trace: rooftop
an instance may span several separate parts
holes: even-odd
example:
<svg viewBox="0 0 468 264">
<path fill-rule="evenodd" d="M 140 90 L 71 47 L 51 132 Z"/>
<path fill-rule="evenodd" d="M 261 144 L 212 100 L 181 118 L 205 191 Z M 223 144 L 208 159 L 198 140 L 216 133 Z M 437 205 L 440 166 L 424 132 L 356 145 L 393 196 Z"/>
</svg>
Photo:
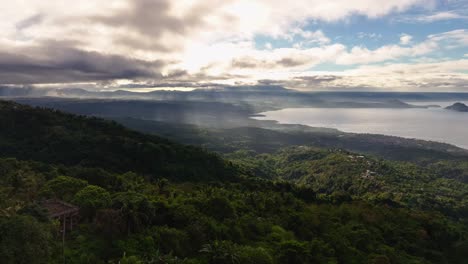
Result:
<svg viewBox="0 0 468 264">
<path fill-rule="evenodd" d="M 67 215 L 72 213 L 76 213 L 80 210 L 79 209 L 78 207 L 68 203 L 55 199 L 49 199 L 51 200 L 46 200 L 42 202 L 41 203 L 42 206 L 47 209 L 49 217 L 58 217 L 63 215 Z"/>
</svg>

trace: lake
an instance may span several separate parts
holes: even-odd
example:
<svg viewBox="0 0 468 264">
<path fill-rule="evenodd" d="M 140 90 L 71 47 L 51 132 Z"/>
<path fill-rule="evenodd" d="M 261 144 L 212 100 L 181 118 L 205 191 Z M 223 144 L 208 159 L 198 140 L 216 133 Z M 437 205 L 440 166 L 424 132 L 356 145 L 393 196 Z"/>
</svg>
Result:
<svg viewBox="0 0 468 264">
<path fill-rule="evenodd" d="M 265 117 L 255 117 L 255 119 L 262 120 L 275 120 L 282 124 L 301 124 L 313 127 L 318 127 L 335 128 L 344 132 L 361 133 L 379 134 L 435 141 L 449 143 L 463 148 L 468 149 L 468 113 L 463 113 L 446 110 L 442 108 L 416 109 L 418 108 L 402 109 L 351 108 L 292 108 L 272 111 L 261 113 Z M 452 103 L 442 102 L 436 102 L 435 104 L 446 106 Z M 434 104 L 434 101 L 429 103 L 417 103 L 420 104 Z"/>
</svg>

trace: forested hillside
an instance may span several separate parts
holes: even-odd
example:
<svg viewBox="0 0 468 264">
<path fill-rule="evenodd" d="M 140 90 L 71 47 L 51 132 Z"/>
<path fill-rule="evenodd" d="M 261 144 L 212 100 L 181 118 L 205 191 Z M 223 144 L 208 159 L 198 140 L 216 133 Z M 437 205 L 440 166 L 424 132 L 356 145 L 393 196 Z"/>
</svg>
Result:
<svg viewBox="0 0 468 264">
<path fill-rule="evenodd" d="M 468 257 L 467 188 L 455 167 L 446 162 L 439 171 L 407 163 L 387 161 L 340 150 L 327 150 L 311 148 L 290 148 L 264 155 L 242 149 L 229 155 L 227 161 L 216 155 L 196 147 L 188 147 L 157 137 L 134 132 L 108 121 L 2 102 L 0 107 L 0 254 L 2 263 L 174 263 L 207 264 L 366 263 L 464 263 Z M 58 231 L 59 222 L 48 217 L 41 201 L 53 198 L 79 206 L 81 219 L 78 226 L 66 234 L 63 244 Z M 446 178 L 439 175 L 449 167 L 455 168 Z"/>
<path fill-rule="evenodd" d="M 468 151 L 448 144 L 428 141 L 380 135 L 346 133 L 331 129 L 323 128 L 314 128 L 300 125 L 258 124 L 254 126 L 244 126 L 226 129 L 216 129 L 171 122 L 161 122 L 132 118 L 112 117 L 112 119 L 132 129 L 146 133 L 161 135 L 188 144 L 200 145 L 210 150 L 223 153 L 230 153 L 242 149 L 252 150 L 258 153 L 272 153 L 281 148 L 293 146 L 311 146 L 325 148 L 345 149 L 355 152 L 364 153 L 392 160 L 413 162 L 423 164 L 441 160 L 454 160 L 461 161 L 468 160 Z"/>
<path fill-rule="evenodd" d="M 51 108 L 81 115 L 90 115 L 114 120 L 129 128 L 145 133 L 160 135 L 185 144 L 199 145 L 217 152 L 227 153 L 242 149 L 249 149 L 260 153 L 265 152 L 274 152 L 281 148 L 297 145 L 304 145 L 325 148 L 339 148 L 361 153 L 371 154 L 387 159 L 418 162 L 430 162 L 442 159 L 449 159 L 468 160 L 468 151 L 449 144 L 413 139 L 380 135 L 347 133 L 333 129 L 323 128 L 315 128 L 299 125 L 284 125 L 271 121 L 264 121 L 256 120 L 250 117 L 260 112 L 256 108 L 261 103 L 257 101 L 249 103 L 242 101 L 227 102 L 221 103 L 217 100 L 222 98 L 215 97 L 210 100 L 197 102 L 185 101 L 118 100 L 90 99 L 36 98 L 15 98 L 16 101 L 26 104 Z"/>
<path fill-rule="evenodd" d="M 142 134 L 127 129 L 117 123 L 96 118 L 68 114 L 53 110 L 42 108 L 35 108 L 10 102 L 0 101 L 0 157 L 15 157 L 25 160 L 35 160 L 47 163 L 71 166 L 97 167 L 116 172 L 134 171 L 153 178 L 164 177 L 172 179 L 191 180 L 228 179 L 234 176 L 232 169 L 219 157 L 198 147 L 184 146 L 156 136 Z"/>
<path fill-rule="evenodd" d="M 393 206 L 413 208 L 436 211 L 465 220 L 468 216 L 468 185 L 462 171 L 458 171 L 458 177 L 454 177 L 454 173 L 445 173 L 438 164 L 439 171 L 434 166 L 424 167 L 405 162 L 388 161 L 341 150 L 326 150 L 307 147 L 285 148 L 273 154 L 257 154 L 247 151 L 239 151 L 225 156 L 238 165 L 247 173 L 264 178 L 288 181 L 310 188 L 320 197 L 325 197 L 340 201 L 363 199 L 370 202 L 387 204 Z"/>
</svg>

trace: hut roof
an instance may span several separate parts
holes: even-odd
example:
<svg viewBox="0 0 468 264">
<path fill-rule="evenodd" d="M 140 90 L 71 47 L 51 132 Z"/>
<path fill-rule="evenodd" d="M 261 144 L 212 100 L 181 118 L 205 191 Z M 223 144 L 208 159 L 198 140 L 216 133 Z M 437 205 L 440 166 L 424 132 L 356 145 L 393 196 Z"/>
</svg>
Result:
<svg viewBox="0 0 468 264">
<path fill-rule="evenodd" d="M 68 203 L 56 199 L 53 199 L 49 200 L 42 201 L 41 204 L 48 212 L 49 217 L 57 217 L 74 213 L 78 213 L 79 209 L 78 207 Z"/>
</svg>

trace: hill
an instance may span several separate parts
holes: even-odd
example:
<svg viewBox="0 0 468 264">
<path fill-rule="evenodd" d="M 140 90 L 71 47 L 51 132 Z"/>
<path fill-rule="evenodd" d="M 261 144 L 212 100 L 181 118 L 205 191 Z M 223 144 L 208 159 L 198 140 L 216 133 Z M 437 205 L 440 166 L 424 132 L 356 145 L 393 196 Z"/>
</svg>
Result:
<svg viewBox="0 0 468 264">
<path fill-rule="evenodd" d="M 241 150 L 229 155 L 230 162 L 199 148 L 181 145 L 162 138 L 131 131 L 110 121 L 62 113 L 54 110 L 30 107 L 9 102 L 0 102 L 0 254 L 3 263 L 98 263 L 216 264 L 397 263 L 464 263 L 467 257 L 466 184 L 448 174 L 446 178 L 414 165 L 389 162 L 338 150 L 311 149 L 306 147 L 292 148 L 271 154 L 262 154 Z M 60 220 L 49 218 L 50 213 L 41 201 L 46 199 L 58 199 L 79 207 L 81 221 L 62 238 L 59 231 Z M 459 176 L 460 172 L 452 171 L 452 175 Z"/>
<path fill-rule="evenodd" d="M 468 112 L 468 106 L 462 103 L 456 103 L 450 106 L 446 107 L 446 109 L 459 112 Z"/>
<path fill-rule="evenodd" d="M 435 167 L 427 168 L 404 162 L 391 162 L 341 150 L 325 150 L 302 146 L 282 149 L 275 153 L 257 155 L 253 152 L 239 151 L 225 156 L 249 172 L 258 176 L 284 180 L 297 183 L 302 186 L 307 186 L 314 190 L 318 196 L 325 195 L 334 196 L 338 199 L 362 199 L 382 202 L 397 206 L 439 211 L 455 217 L 468 218 L 468 200 L 466 196 L 468 192 L 468 179 L 460 177 L 454 178 L 445 173 L 437 173 Z"/>
<path fill-rule="evenodd" d="M 347 133 L 331 129 L 310 127 L 298 125 L 267 124 L 263 127 L 253 126 L 248 127 L 220 128 L 216 129 L 180 123 L 151 121 L 133 118 L 111 117 L 111 119 L 130 128 L 138 131 L 160 135 L 185 144 L 199 145 L 210 150 L 222 153 L 228 153 L 243 149 L 248 149 L 260 153 L 272 153 L 282 148 L 293 146 L 311 146 L 322 148 L 344 149 L 355 152 L 373 155 L 386 159 L 419 163 L 424 163 L 442 160 L 466 160 L 468 156 L 468 151 L 448 144 L 421 140 L 379 135 Z"/>
<path fill-rule="evenodd" d="M 116 172 L 134 171 L 155 178 L 163 177 L 176 180 L 212 180 L 231 179 L 235 173 L 221 158 L 198 147 L 184 146 L 156 136 L 142 134 L 125 128 L 114 122 L 92 117 L 78 116 L 64 113 L 55 110 L 31 107 L 11 102 L 1 101 L 0 106 L 0 157 L 14 157 L 24 160 L 33 160 L 53 164 L 61 164 L 67 166 L 97 167 Z"/>
<path fill-rule="evenodd" d="M 315 128 L 298 125 L 284 125 L 271 121 L 262 121 L 249 118 L 256 112 L 250 104 L 235 104 L 212 102 L 167 101 L 107 100 L 96 99 L 88 100 L 49 98 L 40 99 L 15 99 L 22 103 L 57 109 L 67 112 L 82 115 L 91 115 L 114 120 L 132 129 L 145 133 L 157 134 L 185 144 L 201 145 L 207 149 L 224 153 L 246 148 L 261 152 L 274 152 L 279 148 L 294 145 L 305 145 L 326 148 L 339 148 L 357 152 L 375 155 L 388 159 L 408 161 L 421 161 L 445 159 L 467 159 L 468 151 L 448 144 L 427 141 L 380 135 L 346 133 L 332 129 L 322 128 Z"/>
</svg>

